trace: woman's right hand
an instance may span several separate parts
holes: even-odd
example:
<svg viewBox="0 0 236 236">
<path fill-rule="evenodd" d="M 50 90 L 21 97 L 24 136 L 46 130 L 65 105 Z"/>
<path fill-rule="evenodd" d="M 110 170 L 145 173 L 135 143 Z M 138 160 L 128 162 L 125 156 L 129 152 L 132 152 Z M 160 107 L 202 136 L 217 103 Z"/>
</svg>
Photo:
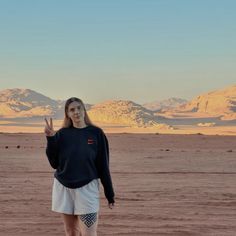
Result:
<svg viewBox="0 0 236 236">
<path fill-rule="evenodd" d="M 46 135 L 47 136 L 54 136 L 56 132 L 54 131 L 53 126 L 52 118 L 50 118 L 50 125 L 47 119 L 45 118 L 46 125 L 45 126 L 44 132 Z"/>
</svg>

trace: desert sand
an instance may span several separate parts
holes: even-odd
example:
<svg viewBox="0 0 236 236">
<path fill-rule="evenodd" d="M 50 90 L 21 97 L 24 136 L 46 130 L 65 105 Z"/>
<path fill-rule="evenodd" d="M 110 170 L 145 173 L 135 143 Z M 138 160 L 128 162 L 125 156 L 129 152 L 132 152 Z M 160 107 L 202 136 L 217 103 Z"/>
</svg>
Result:
<svg viewBox="0 0 236 236">
<path fill-rule="evenodd" d="M 106 133 L 112 133 L 116 134 L 119 133 L 148 134 L 154 134 L 158 133 L 163 134 L 197 134 L 199 133 L 207 135 L 227 135 L 236 136 L 236 120 L 232 121 L 220 121 L 216 119 L 202 118 L 194 118 L 192 117 L 187 119 L 185 118 L 176 118 L 168 119 L 167 124 L 171 126 L 171 128 L 143 127 L 134 127 L 126 125 L 109 123 L 103 123 L 95 122 L 94 124 L 98 126 L 103 128 Z M 41 133 L 45 125 L 44 119 L 40 119 L 37 121 L 31 122 L 25 118 L 22 122 L 16 121 L 0 120 L 0 133 Z M 57 130 L 62 127 L 63 120 L 59 120 L 54 119 L 53 121 L 54 129 Z M 216 125 L 198 125 L 201 124 L 214 124 L 216 121 Z"/>
<path fill-rule="evenodd" d="M 112 235 L 123 236 L 146 236 L 150 235 L 161 236 L 236 236 L 236 189 L 235 185 L 236 171 L 236 136 L 184 134 L 149 134 L 107 133 L 110 146 L 110 165 L 116 197 L 116 205 L 114 210 L 108 209 L 101 184 L 101 208 L 99 217 L 98 236 Z M 54 170 L 50 167 L 45 154 L 46 139 L 43 133 L 0 133 L 0 177 L 1 181 L 0 202 L 1 213 L 0 218 L 0 236 L 56 236 L 64 235 L 62 220 L 60 215 L 51 211 L 51 189 Z"/>
</svg>

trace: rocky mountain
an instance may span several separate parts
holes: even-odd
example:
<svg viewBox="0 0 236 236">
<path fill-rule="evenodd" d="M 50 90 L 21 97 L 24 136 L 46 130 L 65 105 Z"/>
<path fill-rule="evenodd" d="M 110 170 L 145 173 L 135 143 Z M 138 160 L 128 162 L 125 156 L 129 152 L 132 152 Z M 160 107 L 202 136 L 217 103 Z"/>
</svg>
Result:
<svg viewBox="0 0 236 236">
<path fill-rule="evenodd" d="M 120 100 L 114 101 L 116 100 L 109 100 L 102 103 L 97 104 L 91 107 L 88 113 L 92 120 L 105 123 L 110 123 L 126 125 L 132 127 L 148 127 L 167 128 L 171 128 L 165 124 L 161 124 L 157 122 L 157 117 L 153 113 L 153 112 L 143 107 L 142 106 L 131 101 Z"/>
<path fill-rule="evenodd" d="M 58 116 L 63 106 L 63 101 L 57 101 L 43 95 L 32 90 L 28 89 L 23 89 L 16 88 L 12 89 L 8 89 L 0 91 L 0 118 L 11 118 L 26 117 L 31 118 L 29 117 L 51 116 Z"/>
<path fill-rule="evenodd" d="M 0 91 L 0 118 L 32 118 L 48 116 L 54 117 L 56 119 L 62 119 L 64 115 L 64 110 L 65 100 L 54 100 L 48 97 L 29 89 L 23 89 L 16 88 L 12 89 L 7 89 Z M 89 104 L 85 104 L 87 110 L 92 106 Z"/>
<path fill-rule="evenodd" d="M 185 117 L 214 117 L 219 118 L 222 120 L 236 120 L 236 85 L 206 93 L 198 96 L 191 101 L 186 103 L 186 100 L 182 99 L 172 98 L 159 103 L 160 112 L 156 112 L 157 107 L 151 107 L 150 103 L 143 106 L 131 101 L 121 100 L 109 100 L 95 105 L 85 104 L 88 112 L 92 120 L 101 123 L 113 124 L 137 127 L 143 127 L 172 128 L 165 124 L 160 124 L 166 122 L 165 116 L 169 119 L 180 117 L 184 118 Z M 12 89 L 7 89 L 0 91 L 0 120 L 22 118 L 30 119 L 41 118 L 45 116 L 50 116 L 56 119 L 62 119 L 64 115 L 64 107 L 65 101 L 61 100 L 55 100 L 29 89 L 23 89 L 16 88 Z M 174 106 L 174 108 L 169 107 Z"/>
<path fill-rule="evenodd" d="M 199 114 L 203 114 L 207 115 L 211 117 L 219 117 L 223 120 L 231 120 L 236 119 L 236 85 L 228 87 L 221 89 L 214 91 L 209 92 L 198 96 L 191 101 L 173 110 L 174 113 L 181 113 L 185 112 Z"/>
<path fill-rule="evenodd" d="M 150 110 L 155 111 L 162 111 L 175 108 L 188 102 L 187 100 L 179 98 L 173 98 L 175 97 L 159 101 L 155 101 L 148 103 L 143 104 L 142 106 Z"/>
<path fill-rule="evenodd" d="M 33 120 L 37 118 L 41 118 L 45 116 L 49 117 L 53 117 L 55 119 L 63 119 L 64 115 L 64 107 L 65 101 L 61 100 L 54 100 L 41 94 L 29 89 L 23 89 L 15 88 L 13 89 L 8 89 L 0 91 L 0 119 L 8 119 L 25 118 L 28 120 Z M 153 114 L 153 112 L 133 102 L 129 101 L 124 101 L 120 100 L 118 101 L 110 100 L 108 101 L 94 105 L 89 104 L 85 104 L 87 110 L 91 118 L 95 122 L 122 125 L 133 127 L 146 127 L 169 128 L 169 126 L 164 124 L 160 124 L 156 121 L 158 117 Z"/>
</svg>

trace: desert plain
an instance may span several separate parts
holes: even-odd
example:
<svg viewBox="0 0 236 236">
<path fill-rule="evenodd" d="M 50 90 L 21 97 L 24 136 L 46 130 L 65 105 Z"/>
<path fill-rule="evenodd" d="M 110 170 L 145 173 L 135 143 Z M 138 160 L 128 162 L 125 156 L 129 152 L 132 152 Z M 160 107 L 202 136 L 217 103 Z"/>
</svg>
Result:
<svg viewBox="0 0 236 236">
<path fill-rule="evenodd" d="M 147 133 L 107 133 L 110 149 L 110 166 L 116 198 L 116 204 L 114 209 L 108 209 L 102 186 L 100 184 L 100 207 L 98 231 L 98 236 L 114 235 L 121 236 L 149 236 L 236 236 L 236 230 L 236 136 L 232 135 L 175 134 Z M 50 167 L 45 153 L 46 139 L 44 133 L 7 133 L 1 132 L 0 137 L 0 236 L 57 236 L 64 235 L 62 220 L 60 215 L 51 211 L 51 190 L 54 170 Z"/>
</svg>

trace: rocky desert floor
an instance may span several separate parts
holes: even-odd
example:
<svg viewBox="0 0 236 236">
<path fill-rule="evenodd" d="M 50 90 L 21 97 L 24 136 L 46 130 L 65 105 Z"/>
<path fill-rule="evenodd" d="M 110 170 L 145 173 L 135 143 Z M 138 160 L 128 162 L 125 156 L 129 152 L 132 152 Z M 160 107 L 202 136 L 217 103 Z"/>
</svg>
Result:
<svg viewBox="0 0 236 236">
<path fill-rule="evenodd" d="M 101 207 L 99 219 L 98 236 L 114 235 L 121 236 L 146 236 L 150 235 L 161 236 L 236 236 L 236 136 L 209 135 L 191 134 L 187 135 L 177 134 L 151 134 L 107 133 L 110 146 L 110 165 L 116 196 L 116 205 L 114 210 L 108 209 L 101 184 Z M 43 133 L 0 133 L 0 232 L 1 236 L 56 236 L 64 235 L 62 220 L 60 215 L 51 211 L 51 191 L 53 176 L 53 170 L 49 165 L 45 153 L 46 139 Z"/>
</svg>

